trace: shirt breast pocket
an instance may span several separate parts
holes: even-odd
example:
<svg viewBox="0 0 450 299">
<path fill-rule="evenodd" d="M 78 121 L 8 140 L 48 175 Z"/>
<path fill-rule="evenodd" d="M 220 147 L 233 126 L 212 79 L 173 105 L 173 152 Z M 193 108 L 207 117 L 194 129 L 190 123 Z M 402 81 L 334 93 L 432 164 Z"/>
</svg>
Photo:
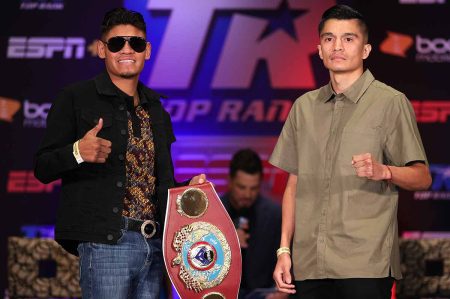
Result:
<svg viewBox="0 0 450 299">
<path fill-rule="evenodd" d="M 99 119 L 102 118 L 103 120 L 103 124 L 102 129 L 98 132 L 97 136 L 104 139 L 111 140 L 112 136 L 112 121 L 113 117 L 111 113 L 105 113 L 94 111 L 89 110 L 81 111 L 81 119 L 79 131 L 81 133 L 81 137 L 85 135 L 89 131 L 93 129 L 98 123 Z"/>
<path fill-rule="evenodd" d="M 373 128 L 368 128 L 366 129 L 344 129 L 342 135 L 340 144 L 338 150 L 338 158 L 341 163 L 346 166 L 345 168 L 349 170 L 353 173 L 354 171 L 351 166 L 352 157 L 355 155 L 370 153 L 374 159 L 375 159 L 379 162 L 383 162 L 382 151 L 382 147 L 380 135 L 378 130 Z"/>
</svg>

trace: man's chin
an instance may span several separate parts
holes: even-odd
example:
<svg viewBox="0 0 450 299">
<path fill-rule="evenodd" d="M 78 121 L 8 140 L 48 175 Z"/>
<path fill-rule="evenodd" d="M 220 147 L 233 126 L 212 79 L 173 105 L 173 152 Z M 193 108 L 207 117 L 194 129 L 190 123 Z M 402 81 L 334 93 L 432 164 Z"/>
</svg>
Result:
<svg viewBox="0 0 450 299">
<path fill-rule="evenodd" d="M 131 79 L 136 78 L 139 74 L 137 73 L 128 72 L 124 73 L 120 73 L 120 77 L 124 79 Z"/>
</svg>

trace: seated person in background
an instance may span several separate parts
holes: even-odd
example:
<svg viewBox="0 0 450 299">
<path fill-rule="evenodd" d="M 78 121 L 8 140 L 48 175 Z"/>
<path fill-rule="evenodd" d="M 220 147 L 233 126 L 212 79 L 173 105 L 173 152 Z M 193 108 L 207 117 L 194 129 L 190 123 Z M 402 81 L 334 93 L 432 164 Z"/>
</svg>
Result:
<svg viewBox="0 0 450 299">
<path fill-rule="evenodd" d="M 257 153 L 249 149 L 243 149 L 235 153 L 230 163 L 229 174 L 228 192 L 221 198 L 224 205 L 236 227 L 242 254 L 242 277 L 239 298 L 263 298 L 273 290 L 274 284 L 272 276 L 273 269 L 276 264 L 276 251 L 279 246 L 281 225 L 281 210 L 280 205 L 260 195 L 260 188 L 263 177 L 263 169 L 261 160 Z"/>
</svg>

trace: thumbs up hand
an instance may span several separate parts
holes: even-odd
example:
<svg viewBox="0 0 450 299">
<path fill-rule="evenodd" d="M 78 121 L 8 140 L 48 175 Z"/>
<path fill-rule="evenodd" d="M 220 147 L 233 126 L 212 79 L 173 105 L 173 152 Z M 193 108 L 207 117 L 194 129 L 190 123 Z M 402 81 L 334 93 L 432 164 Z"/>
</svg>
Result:
<svg viewBox="0 0 450 299">
<path fill-rule="evenodd" d="M 93 128 L 86 133 L 84 137 L 80 140 L 78 145 L 80 153 L 84 161 L 94 163 L 105 163 L 108 156 L 111 152 L 111 147 L 112 143 L 108 140 L 97 137 L 98 132 L 102 129 L 103 125 L 103 120 L 104 119 L 100 118 L 98 124 Z"/>
</svg>

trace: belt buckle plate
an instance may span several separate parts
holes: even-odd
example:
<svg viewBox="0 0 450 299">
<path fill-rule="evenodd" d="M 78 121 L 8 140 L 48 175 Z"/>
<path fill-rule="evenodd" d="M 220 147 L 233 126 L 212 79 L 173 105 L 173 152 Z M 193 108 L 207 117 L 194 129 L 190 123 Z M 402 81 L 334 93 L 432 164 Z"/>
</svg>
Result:
<svg viewBox="0 0 450 299">
<path fill-rule="evenodd" d="M 153 237 L 156 233 L 157 227 L 156 228 L 156 223 L 152 220 L 146 220 L 142 223 L 141 228 L 141 233 L 144 237 L 148 239 Z M 153 230 L 152 233 L 148 234 L 145 232 L 145 228 L 147 225 L 151 225 L 153 226 Z"/>
</svg>

